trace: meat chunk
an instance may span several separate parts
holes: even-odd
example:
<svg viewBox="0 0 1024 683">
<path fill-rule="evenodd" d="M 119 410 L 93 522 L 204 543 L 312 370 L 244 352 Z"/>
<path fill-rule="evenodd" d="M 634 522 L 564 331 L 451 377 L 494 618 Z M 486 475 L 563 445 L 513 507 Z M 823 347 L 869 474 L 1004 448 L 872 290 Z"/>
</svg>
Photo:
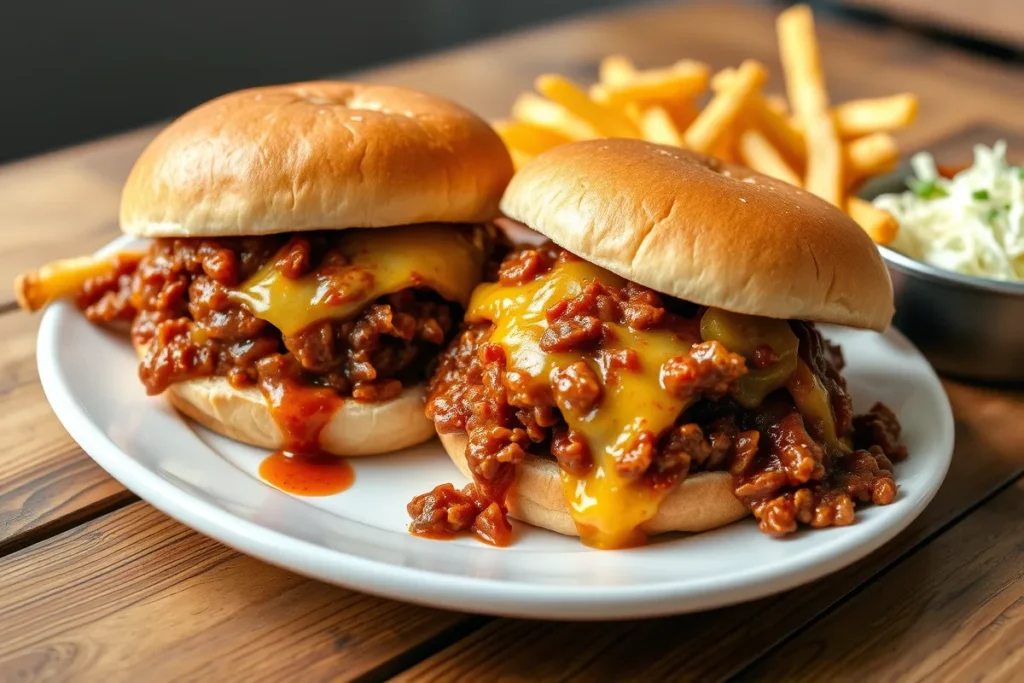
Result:
<svg viewBox="0 0 1024 683">
<path fill-rule="evenodd" d="M 688 401 L 692 401 L 704 395 L 714 398 L 722 398 L 729 392 L 733 384 L 747 372 L 744 358 L 738 354 L 729 352 L 719 341 L 695 343 L 687 355 L 671 358 L 663 366 L 661 372 L 662 383 L 666 390 L 678 398 Z"/>
</svg>

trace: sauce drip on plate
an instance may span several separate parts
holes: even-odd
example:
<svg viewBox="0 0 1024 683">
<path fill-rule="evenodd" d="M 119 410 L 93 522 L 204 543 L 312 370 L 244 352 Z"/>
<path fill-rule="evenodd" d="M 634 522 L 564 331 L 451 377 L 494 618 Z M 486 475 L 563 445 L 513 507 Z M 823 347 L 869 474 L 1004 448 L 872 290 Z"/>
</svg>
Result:
<svg viewBox="0 0 1024 683">
<path fill-rule="evenodd" d="M 319 444 L 321 433 L 343 401 L 332 388 L 301 383 L 282 371 L 282 366 L 268 365 L 261 369 L 260 388 L 270 407 L 271 413 L 284 438 L 284 447 L 270 455 L 260 464 L 259 475 L 264 481 L 285 492 L 303 496 L 327 496 L 346 490 L 353 483 L 354 473 L 350 464 L 343 458 L 324 452 Z"/>
<path fill-rule="evenodd" d="M 338 493 L 350 487 L 354 479 L 354 472 L 348 462 L 342 458 L 327 454 L 311 455 L 280 450 L 273 453 L 262 462 L 259 468 L 260 477 L 274 487 L 286 492 L 303 496 L 325 496 Z"/>
</svg>

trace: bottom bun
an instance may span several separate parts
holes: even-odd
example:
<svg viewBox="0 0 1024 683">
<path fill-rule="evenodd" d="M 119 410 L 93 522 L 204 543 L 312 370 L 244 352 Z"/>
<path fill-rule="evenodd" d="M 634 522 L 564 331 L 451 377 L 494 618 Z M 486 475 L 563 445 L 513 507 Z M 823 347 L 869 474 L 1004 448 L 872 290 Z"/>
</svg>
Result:
<svg viewBox="0 0 1024 683">
<path fill-rule="evenodd" d="M 673 531 L 700 532 L 729 524 L 749 514 L 748 509 L 734 497 L 732 477 L 729 472 L 697 472 L 689 476 L 663 500 L 656 515 L 640 528 L 649 535 Z M 511 516 L 529 524 L 567 535 L 578 535 L 564 494 L 558 466 L 555 461 L 534 456 L 528 457 L 517 469 L 517 476 L 506 497 L 506 505 Z M 468 439 L 466 433 L 438 434 L 441 441 L 452 460 L 467 477 L 472 478 L 465 456 Z"/>
<path fill-rule="evenodd" d="M 320 445 L 324 452 L 340 456 L 374 455 L 402 449 L 428 440 L 434 436 L 433 424 L 424 414 L 424 385 L 405 388 L 395 399 L 376 403 L 363 403 L 353 400 L 342 400 L 338 408 L 320 434 Z M 185 415 L 213 431 L 254 446 L 274 450 L 285 447 L 285 440 L 261 391 L 256 387 L 236 388 L 223 378 L 204 378 L 173 384 L 166 393 L 172 405 Z"/>
</svg>

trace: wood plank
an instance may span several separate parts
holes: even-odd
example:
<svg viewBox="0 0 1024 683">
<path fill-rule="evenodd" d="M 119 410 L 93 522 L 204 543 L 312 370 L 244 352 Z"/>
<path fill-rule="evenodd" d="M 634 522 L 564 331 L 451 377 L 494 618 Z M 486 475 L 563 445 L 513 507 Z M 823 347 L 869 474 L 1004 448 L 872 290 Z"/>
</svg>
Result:
<svg viewBox="0 0 1024 683">
<path fill-rule="evenodd" d="M 663 65 L 685 56 L 705 60 L 717 67 L 735 65 L 748 56 L 763 60 L 773 70 L 772 88 L 782 88 L 774 26 L 775 8 L 710 3 L 702 5 L 661 5 L 597 15 L 536 29 L 429 57 L 354 74 L 356 78 L 415 87 L 453 98 L 488 117 L 505 116 L 517 92 L 530 88 L 535 75 L 545 71 L 559 71 L 581 80 L 594 79 L 599 58 L 614 51 L 630 54 L 643 66 Z M 919 124 L 898 136 L 908 148 L 915 148 L 978 119 L 1019 128 L 1016 114 L 1024 89 L 1024 70 L 1017 66 L 993 64 L 890 29 L 862 30 L 820 21 L 823 57 L 830 88 L 835 100 L 913 90 L 922 96 Z M 5 248 L 0 255 L 0 305 L 12 301 L 11 281 L 18 271 L 55 258 L 89 251 L 118 234 L 116 215 L 121 185 L 140 150 L 159 128 L 151 128 L 0 168 L 0 233 L 5 236 Z"/>
<path fill-rule="evenodd" d="M 400 675 L 399 680 L 472 680 L 513 676 L 526 680 L 584 680 L 592 678 L 643 680 L 715 680 L 727 678 L 780 643 L 825 610 L 944 527 L 995 490 L 1024 473 L 1024 456 L 1019 445 L 1024 439 L 1024 395 L 946 383 L 957 417 L 956 449 L 951 470 L 937 497 L 911 527 L 889 544 L 850 568 L 806 586 L 774 597 L 710 612 L 656 620 L 589 624 L 496 619 L 463 640 Z"/>
<path fill-rule="evenodd" d="M 66 433 L 49 407 L 38 380 L 34 353 L 38 318 L 19 312 L 0 315 L 0 555 L 67 528 L 80 521 L 133 500 L 132 495 L 94 463 Z"/>
<path fill-rule="evenodd" d="M 372 672 L 384 672 L 393 659 L 440 638 L 459 635 L 472 617 L 376 598 L 317 582 L 248 558 L 177 523 L 141 501 L 0 561 L 0 680 L 221 680 L 276 681 L 297 678 L 306 681 L 347 680 Z"/>
<path fill-rule="evenodd" d="M 841 679 L 855 670 L 858 680 L 944 681 L 1019 681 L 1024 669 L 1024 536 L 1021 525 L 1024 518 L 1024 480 L 1020 480 L 937 539 L 916 551 L 911 557 L 745 673 L 740 680 L 820 681 Z"/>
<path fill-rule="evenodd" d="M 931 27 L 940 28 L 957 35 L 969 36 L 978 40 L 998 43 L 1024 51 L 1024 8 L 1018 0 L 975 0 L 968 4 L 960 0 L 841 0 L 844 4 L 875 11 Z"/>
</svg>

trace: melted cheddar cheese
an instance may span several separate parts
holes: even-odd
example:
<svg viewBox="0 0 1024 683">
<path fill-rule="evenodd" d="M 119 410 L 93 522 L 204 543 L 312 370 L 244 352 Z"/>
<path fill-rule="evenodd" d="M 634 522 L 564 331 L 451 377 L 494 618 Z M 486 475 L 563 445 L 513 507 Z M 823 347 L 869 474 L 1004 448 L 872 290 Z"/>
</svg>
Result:
<svg viewBox="0 0 1024 683">
<path fill-rule="evenodd" d="M 599 360 L 597 353 L 576 351 L 549 353 L 541 349 L 541 337 L 548 326 L 546 310 L 561 300 L 578 295 L 587 280 L 596 280 L 608 286 L 623 287 L 626 281 L 583 260 L 558 263 L 548 274 L 521 286 L 505 287 L 497 283 L 481 285 L 474 293 L 467 312 L 467 321 L 489 320 L 495 325 L 490 341 L 500 344 L 506 352 L 506 367 L 528 376 L 539 385 L 551 385 L 554 372 L 579 360 L 586 362 L 601 380 L 603 391 L 599 405 L 584 415 L 561 410 L 567 424 L 585 437 L 595 464 L 589 476 L 578 478 L 561 470 L 563 485 L 572 515 L 584 541 L 597 547 L 619 547 L 636 543 L 638 527 L 655 515 L 661 500 L 668 492 L 667 487 L 657 489 L 621 478 L 616 472 L 615 460 L 642 430 L 658 434 L 670 428 L 687 405 L 661 388 L 660 367 L 670 358 L 685 354 L 698 339 L 695 329 L 691 338 L 684 339 L 665 329 L 636 331 L 623 325 L 609 324 L 613 334 L 603 343 L 604 350 L 633 349 L 640 358 L 639 372 L 611 369 Z"/>
<path fill-rule="evenodd" d="M 824 405 L 831 420 L 827 397 L 820 385 L 790 379 L 801 366 L 797 353 L 798 340 L 786 322 L 708 309 L 697 328 L 634 330 L 621 324 L 607 324 L 600 351 L 545 352 L 540 341 L 548 325 L 546 311 L 563 299 L 579 295 L 587 281 L 595 280 L 608 286 L 623 287 L 627 281 L 586 261 L 561 261 L 545 274 L 523 285 L 482 284 L 474 292 L 465 316 L 468 322 L 490 321 L 494 326 L 490 341 L 499 344 L 506 353 L 506 370 L 517 372 L 543 390 L 550 387 L 558 370 L 583 360 L 601 380 L 603 394 L 595 407 L 583 415 L 559 406 L 567 425 L 585 438 L 595 465 L 586 477 L 578 477 L 560 470 L 569 509 L 584 543 L 601 548 L 619 548 L 643 541 L 642 526 L 656 514 L 661 502 L 671 489 L 621 477 L 616 470 L 617 459 L 641 432 L 648 431 L 659 437 L 672 427 L 689 403 L 670 394 L 661 383 L 661 367 L 670 358 L 685 355 L 696 342 L 717 339 L 728 349 L 752 360 L 756 348 L 769 344 L 779 360 L 771 366 L 750 372 L 737 388 L 737 399 L 746 407 L 756 407 L 767 394 L 790 383 L 798 390 L 797 404 L 823 416 L 819 409 Z M 620 349 L 632 349 L 640 360 L 638 370 L 610 369 L 601 354 Z"/>
<path fill-rule="evenodd" d="M 343 320 L 354 316 L 377 298 L 413 287 L 428 287 L 447 299 L 465 306 L 482 276 L 484 253 L 478 232 L 453 225 L 419 225 L 370 229 L 349 229 L 338 234 L 336 246 L 350 261 L 346 266 L 321 268 L 295 279 L 285 277 L 276 265 L 274 257 L 250 278 L 229 294 L 230 298 L 246 307 L 254 315 L 270 323 L 287 335 L 292 335 L 321 320 Z"/>
</svg>

